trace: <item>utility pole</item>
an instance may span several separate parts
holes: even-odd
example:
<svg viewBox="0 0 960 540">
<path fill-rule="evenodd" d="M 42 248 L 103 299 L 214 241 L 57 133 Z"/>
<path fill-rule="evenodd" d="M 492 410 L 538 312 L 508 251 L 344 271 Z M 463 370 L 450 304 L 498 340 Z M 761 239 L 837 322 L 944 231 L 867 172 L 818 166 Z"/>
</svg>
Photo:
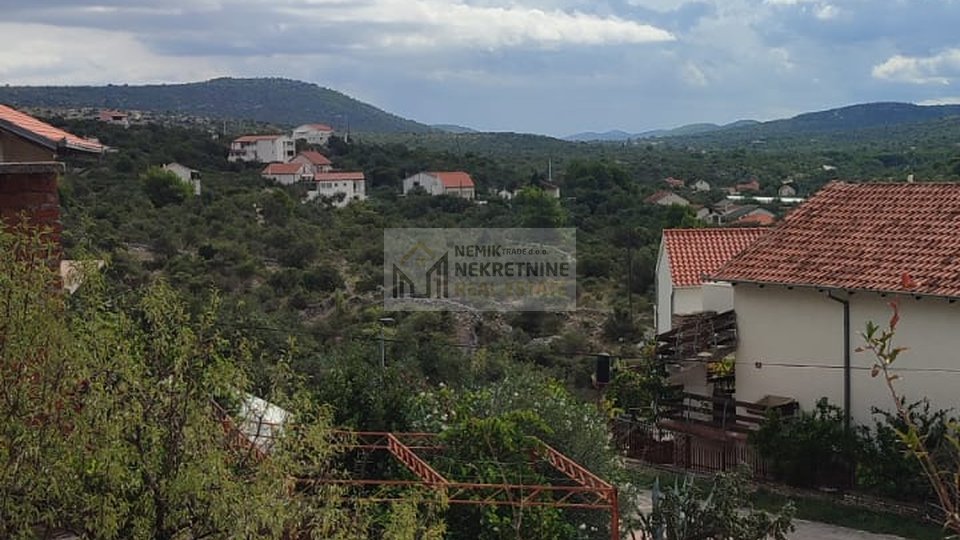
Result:
<svg viewBox="0 0 960 540">
<path fill-rule="evenodd" d="M 379 319 L 380 325 L 379 343 L 380 349 L 380 363 L 381 377 L 385 370 L 385 325 L 396 323 L 393 318 L 385 317 Z"/>
</svg>

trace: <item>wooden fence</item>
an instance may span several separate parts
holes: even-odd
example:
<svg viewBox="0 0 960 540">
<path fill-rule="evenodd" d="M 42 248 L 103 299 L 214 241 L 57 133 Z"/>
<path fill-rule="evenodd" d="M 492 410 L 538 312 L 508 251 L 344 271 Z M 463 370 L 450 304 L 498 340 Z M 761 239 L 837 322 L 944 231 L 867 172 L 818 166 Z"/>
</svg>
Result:
<svg viewBox="0 0 960 540">
<path fill-rule="evenodd" d="M 616 443 L 621 451 L 628 457 L 652 464 L 669 466 L 697 472 L 713 473 L 738 470 L 742 467 L 746 467 L 755 479 L 763 479 L 768 477 L 768 469 L 764 461 L 744 437 L 730 436 L 714 433 L 699 433 L 657 425 L 625 418 L 615 420 L 613 428 Z"/>
</svg>

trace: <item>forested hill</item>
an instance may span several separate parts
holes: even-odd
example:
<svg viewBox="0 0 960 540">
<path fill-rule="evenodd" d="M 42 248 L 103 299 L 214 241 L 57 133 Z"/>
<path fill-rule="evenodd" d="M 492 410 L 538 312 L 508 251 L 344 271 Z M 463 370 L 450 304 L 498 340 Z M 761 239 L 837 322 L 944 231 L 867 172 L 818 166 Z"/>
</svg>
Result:
<svg viewBox="0 0 960 540">
<path fill-rule="evenodd" d="M 247 119 L 278 124 L 293 125 L 314 122 L 324 122 L 342 129 L 348 122 L 351 130 L 365 132 L 427 132 L 432 130 L 429 126 L 397 116 L 333 90 L 309 83 L 279 78 L 254 78 L 250 79 L 221 78 L 203 82 L 164 85 L 52 86 L 0 86 L 0 102 L 22 107 L 42 107 L 65 108 L 94 107 L 176 113 L 215 118 Z"/>
</svg>

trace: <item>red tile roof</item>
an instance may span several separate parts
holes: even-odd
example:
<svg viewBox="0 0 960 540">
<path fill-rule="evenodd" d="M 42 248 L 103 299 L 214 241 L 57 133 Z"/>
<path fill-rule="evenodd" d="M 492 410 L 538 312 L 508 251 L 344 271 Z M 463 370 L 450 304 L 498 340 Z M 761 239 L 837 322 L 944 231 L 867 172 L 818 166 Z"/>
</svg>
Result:
<svg viewBox="0 0 960 540">
<path fill-rule="evenodd" d="M 50 125 L 31 116 L 4 105 L 0 105 L 0 129 L 8 131 L 36 143 L 53 150 L 64 149 L 93 153 L 100 153 L 104 152 L 104 146 L 98 142 L 82 138 Z"/>
<path fill-rule="evenodd" d="M 305 164 L 298 162 L 292 162 L 288 163 L 270 163 L 264 168 L 261 174 L 268 175 L 292 175 L 299 174 L 305 170 Z"/>
<path fill-rule="evenodd" d="M 670 191 L 660 190 L 643 200 L 649 204 L 655 204 L 667 197 L 671 197 L 682 200 L 685 203 L 689 203 L 686 199 Z"/>
<path fill-rule="evenodd" d="M 319 152 L 315 151 L 301 151 L 297 157 L 303 157 L 308 160 L 311 164 L 325 166 L 333 164 L 326 156 Z"/>
<path fill-rule="evenodd" d="M 474 187 L 474 182 L 468 173 L 460 171 L 455 171 L 451 172 L 428 172 L 427 174 L 438 178 L 445 188 L 451 189 L 460 188 L 470 188 Z"/>
<path fill-rule="evenodd" d="M 328 125 L 324 124 L 306 124 L 300 127 L 307 127 L 317 131 L 325 131 L 332 132 L 333 128 Z"/>
<path fill-rule="evenodd" d="M 341 181 L 364 181 L 365 177 L 362 171 L 356 172 L 336 172 L 316 173 L 314 176 L 314 180 L 318 182 Z"/>
<path fill-rule="evenodd" d="M 881 183 L 859 184 L 832 182 L 788 215 L 783 222 L 711 276 L 719 280 L 943 296 L 960 298 L 960 184 L 903 184 Z"/>
<path fill-rule="evenodd" d="M 701 285 L 704 276 L 716 271 L 748 246 L 770 230 L 763 228 L 743 228 L 663 229 L 663 244 L 669 258 L 672 283 L 674 287 L 689 287 Z"/>
</svg>

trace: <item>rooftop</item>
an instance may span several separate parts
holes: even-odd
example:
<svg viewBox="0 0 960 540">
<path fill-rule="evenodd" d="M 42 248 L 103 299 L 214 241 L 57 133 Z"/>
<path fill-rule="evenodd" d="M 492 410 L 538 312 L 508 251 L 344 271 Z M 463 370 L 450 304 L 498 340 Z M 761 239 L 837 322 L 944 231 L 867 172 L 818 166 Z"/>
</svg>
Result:
<svg viewBox="0 0 960 540">
<path fill-rule="evenodd" d="M 443 171 L 439 172 L 428 172 L 427 174 L 438 178 L 445 188 L 467 188 L 474 187 L 474 182 L 468 173 L 460 171 Z"/>
<path fill-rule="evenodd" d="M 734 282 L 745 282 L 956 297 L 960 295 L 960 184 L 942 183 L 860 183 L 832 182 L 786 217 L 781 224 L 759 239 L 711 276 L 715 279 Z"/>
<path fill-rule="evenodd" d="M 314 176 L 314 180 L 318 182 L 331 181 L 361 181 L 365 180 L 364 172 L 360 171 L 355 172 L 336 172 L 316 173 Z"/>
<path fill-rule="evenodd" d="M 670 261 L 671 279 L 674 287 L 691 287 L 700 285 L 705 275 L 715 272 L 744 249 L 770 230 L 765 228 L 735 228 L 667 229 L 663 231 L 664 246 Z"/>
<path fill-rule="evenodd" d="M 104 152 L 104 146 L 98 142 L 79 137 L 5 105 L 0 104 L 0 130 L 5 130 L 39 145 L 55 150 L 71 150 L 92 153 L 100 153 Z"/>
<path fill-rule="evenodd" d="M 270 163 L 263 169 L 262 174 L 273 175 L 291 175 L 300 173 L 304 168 L 304 164 L 297 162 L 293 162 L 289 163 Z"/>
<path fill-rule="evenodd" d="M 326 156 L 319 152 L 315 151 L 303 151 L 298 154 L 298 157 L 303 157 L 307 159 L 311 164 L 316 165 L 331 165 L 331 162 Z"/>
</svg>

